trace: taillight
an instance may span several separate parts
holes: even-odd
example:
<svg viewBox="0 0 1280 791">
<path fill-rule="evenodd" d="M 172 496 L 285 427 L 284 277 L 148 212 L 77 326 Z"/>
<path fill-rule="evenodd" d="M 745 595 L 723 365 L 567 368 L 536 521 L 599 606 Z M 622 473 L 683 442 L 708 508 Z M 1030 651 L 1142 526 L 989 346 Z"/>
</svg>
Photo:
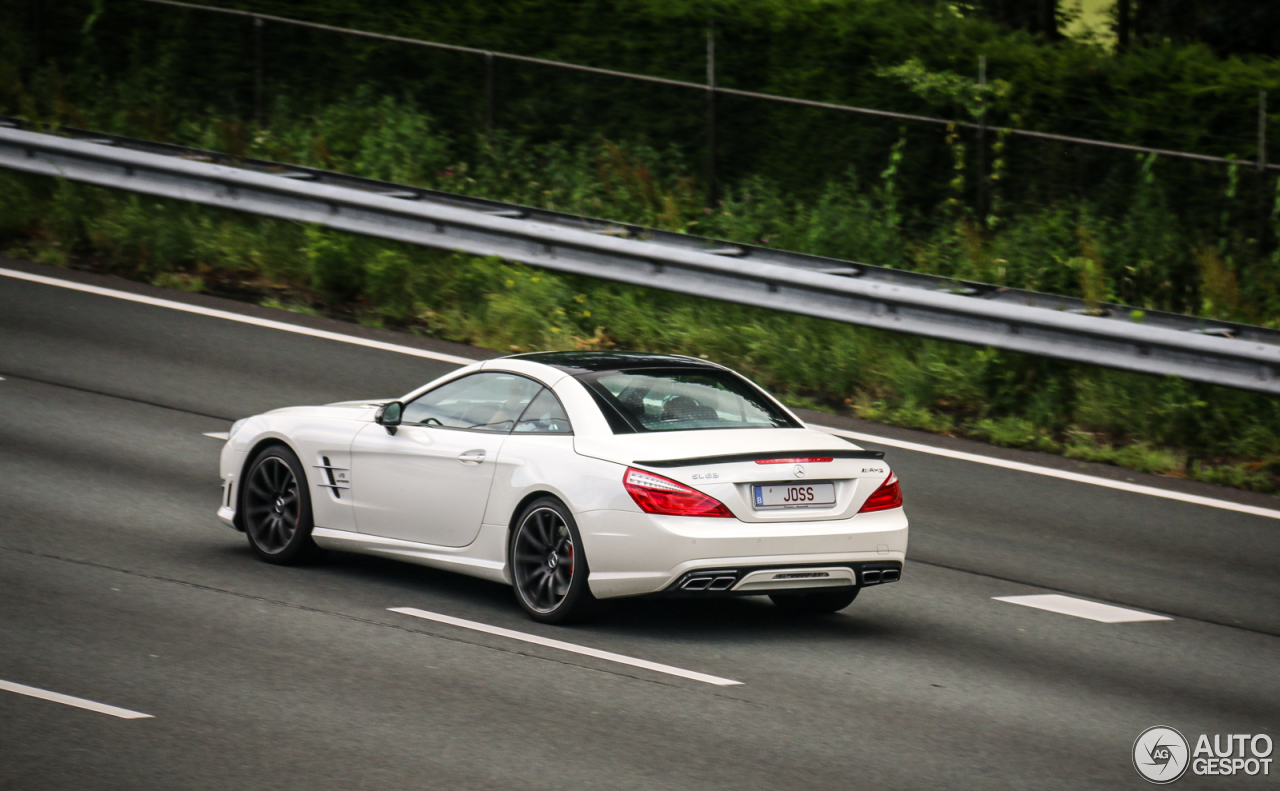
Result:
<svg viewBox="0 0 1280 791">
<path fill-rule="evenodd" d="M 824 463 L 833 461 L 833 457 L 803 457 L 799 458 L 787 458 L 759 459 L 754 462 L 758 464 L 773 464 L 796 463 Z"/>
<path fill-rule="evenodd" d="M 664 477 L 633 468 L 628 468 L 624 476 L 624 486 L 638 506 L 646 513 L 685 516 L 732 517 L 732 513 L 719 501 L 689 487 Z"/>
<path fill-rule="evenodd" d="M 890 470 L 889 476 L 868 498 L 860 508 L 859 513 L 871 512 L 891 509 L 903 506 L 903 500 L 899 483 L 895 473 Z"/>
</svg>

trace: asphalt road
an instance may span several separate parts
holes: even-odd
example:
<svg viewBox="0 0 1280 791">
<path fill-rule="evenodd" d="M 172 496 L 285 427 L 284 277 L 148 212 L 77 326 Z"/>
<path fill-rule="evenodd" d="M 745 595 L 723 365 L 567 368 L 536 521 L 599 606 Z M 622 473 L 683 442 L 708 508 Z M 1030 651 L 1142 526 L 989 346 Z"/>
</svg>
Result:
<svg viewBox="0 0 1280 791">
<path fill-rule="evenodd" d="M 1186 733 L 1268 733 L 1280 742 L 1280 521 L 890 448 L 887 457 L 903 480 L 913 537 L 904 581 L 868 591 L 835 617 L 796 619 L 759 600 L 626 602 L 598 623 L 572 628 L 543 627 L 522 617 L 505 587 L 393 561 L 333 553 L 315 567 L 277 568 L 256 561 L 239 535 L 216 522 L 218 442 L 201 433 L 227 430 L 229 420 L 276 406 L 397 395 L 451 368 L 448 364 L 0 277 L 0 679 L 154 715 L 133 721 L 0 690 L 0 789 L 436 789 L 698 789 L 1145 788 L 1129 761 L 1134 738 L 1146 727 L 1166 723 Z M 720 687 L 390 612 L 389 607 L 417 608 L 742 681 Z M 993 596 L 1063 593 L 1171 616 L 1169 621 L 1107 624 L 994 600 Z M 1183 777 L 1178 787 L 1275 788 L 1272 777 Z M 449 344 L 410 341 L 445 352 L 483 354 Z"/>
</svg>

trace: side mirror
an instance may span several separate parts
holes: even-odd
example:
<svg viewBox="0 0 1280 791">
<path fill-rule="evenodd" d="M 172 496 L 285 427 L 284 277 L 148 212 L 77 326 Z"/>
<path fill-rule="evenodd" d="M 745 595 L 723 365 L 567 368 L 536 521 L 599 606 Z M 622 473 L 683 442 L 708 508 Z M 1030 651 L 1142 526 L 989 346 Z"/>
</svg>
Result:
<svg viewBox="0 0 1280 791">
<path fill-rule="evenodd" d="M 384 426 L 389 434 L 395 435 L 401 422 L 403 408 L 403 404 L 397 400 L 380 406 L 374 416 L 375 423 Z"/>
</svg>

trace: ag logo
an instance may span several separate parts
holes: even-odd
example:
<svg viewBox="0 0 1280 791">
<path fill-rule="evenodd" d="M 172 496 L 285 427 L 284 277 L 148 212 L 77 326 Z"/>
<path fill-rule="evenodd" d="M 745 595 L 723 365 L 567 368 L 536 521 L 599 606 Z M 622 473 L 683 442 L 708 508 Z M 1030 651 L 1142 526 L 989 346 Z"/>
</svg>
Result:
<svg viewBox="0 0 1280 791">
<path fill-rule="evenodd" d="M 806 474 L 806 470 L 802 465 L 796 464 L 793 469 L 794 477 L 800 478 L 804 478 Z"/>
<path fill-rule="evenodd" d="M 1179 731 L 1167 726 L 1154 726 L 1143 731 L 1136 740 L 1133 747 L 1132 758 L 1135 768 L 1142 777 L 1155 784 L 1167 784 L 1179 779 L 1185 772 L 1188 766 L 1189 750 L 1188 743 Z"/>
</svg>

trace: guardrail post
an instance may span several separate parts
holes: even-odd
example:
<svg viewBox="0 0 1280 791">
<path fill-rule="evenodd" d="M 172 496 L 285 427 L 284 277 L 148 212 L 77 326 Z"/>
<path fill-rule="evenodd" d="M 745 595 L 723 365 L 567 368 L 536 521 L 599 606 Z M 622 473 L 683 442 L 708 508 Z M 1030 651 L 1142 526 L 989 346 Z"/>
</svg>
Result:
<svg viewBox="0 0 1280 791">
<path fill-rule="evenodd" d="M 485 80 L 485 127 L 486 137 L 492 139 L 494 132 L 496 79 L 495 68 L 495 60 L 492 52 L 485 52 L 485 67 L 486 71 Z"/>
<path fill-rule="evenodd" d="M 1269 225 L 1269 214 L 1267 204 L 1268 193 L 1267 186 L 1267 151 L 1266 147 L 1267 119 L 1267 92 L 1260 89 L 1258 100 L 1257 169 L 1257 242 L 1260 251 L 1270 250 L 1271 236 Z"/>
<path fill-rule="evenodd" d="M 42 65 L 45 52 L 44 42 L 45 38 L 45 18 L 44 3 L 38 2 L 31 5 L 34 18 L 34 34 L 32 43 L 33 61 L 37 68 Z"/>
<path fill-rule="evenodd" d="M 265 23 L 261 17 L 253 16 L 255 59 L 254 86 L 254 115 L 256 124 L 260 128 L 264 125 L 263 110 L 263 60 L 264 56 L 263 49 L 263 31 Z"/>
<path fill-rule="evenodd" d="M 716 88 L 715 47 L 715 34 L 714 21 L 708 20 L 706 35 L 706 85 L 707 165 L 708 196 L 709 204 L 714 209 L 718 199 L 717 166 Z"/>
<path fill-rule="evenodd" d="M 1116 46 L 1116 51 L 1120 53 L 1128 52 L 1130 46 L 1132 23 L 1131 0 L 1118 0 L 1115 6 L 1116 28 L 1117 39 Z"/>
<path fill-rule="evenodd" d="M 981 104 L 977 134 L 977 215 L 981 226 L 985 229 L 987 225 L 988 205 L 987 149 L 986 141 L 987 135 L 987 126 L 986 101 L 984 93 L 979 93 L 979 100 Z M 978 85 L 986 87 L 986 56 L 982 54 L 979 58 L 979 70 Z"/>
</svg>

